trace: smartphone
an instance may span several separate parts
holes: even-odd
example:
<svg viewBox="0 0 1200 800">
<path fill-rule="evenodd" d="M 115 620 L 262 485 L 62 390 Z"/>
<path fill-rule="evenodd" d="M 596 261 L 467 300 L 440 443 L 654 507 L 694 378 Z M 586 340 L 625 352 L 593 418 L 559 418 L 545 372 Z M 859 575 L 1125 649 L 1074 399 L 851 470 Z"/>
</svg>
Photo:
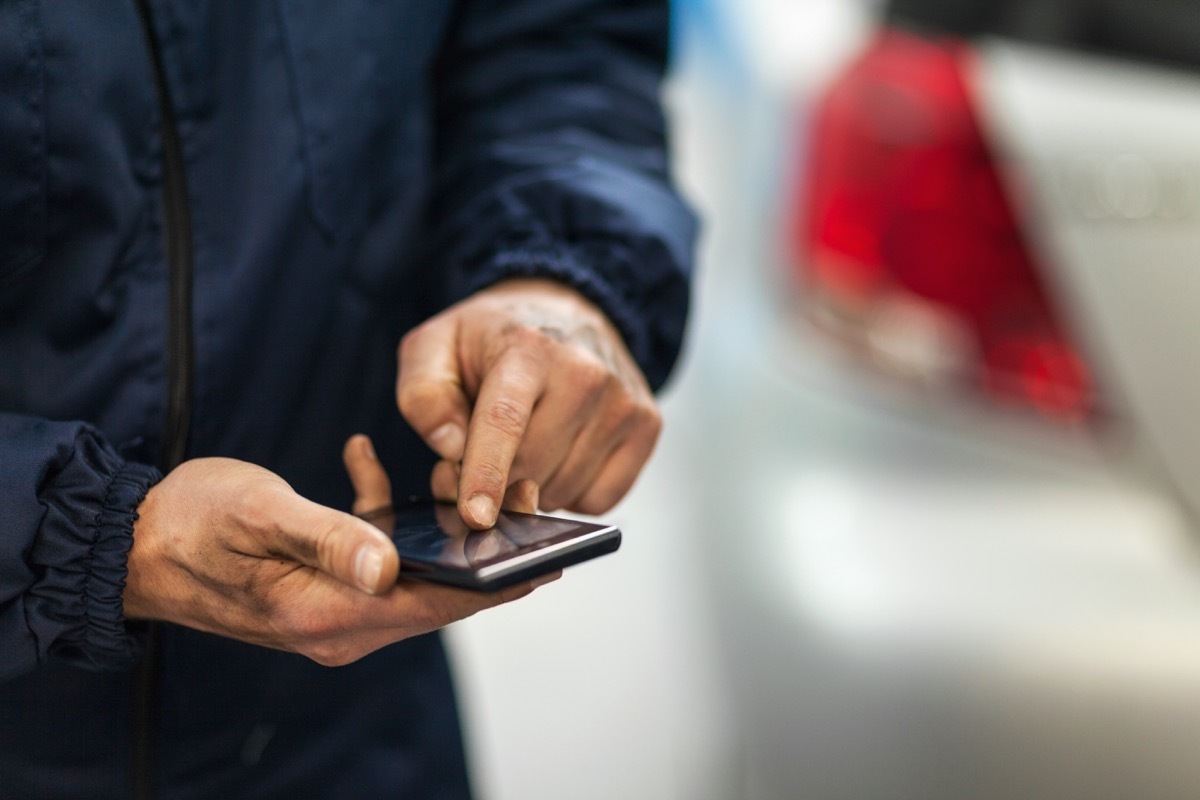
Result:
<svg viewBox="0 0 1200 800">
<path fill-rule="evenodd" d="M 462 521 L 454 505 L 429 501 L 414 501 L 390 510 L 394 517 L 393 537 L 401 562 L 401 576 L 440 583 L 477 591 L 491 592 L 618 550 L 622 531 L 611 525 L 502 510 L 494 527 L 483 531 L 470 530 Z"/>
</svg>

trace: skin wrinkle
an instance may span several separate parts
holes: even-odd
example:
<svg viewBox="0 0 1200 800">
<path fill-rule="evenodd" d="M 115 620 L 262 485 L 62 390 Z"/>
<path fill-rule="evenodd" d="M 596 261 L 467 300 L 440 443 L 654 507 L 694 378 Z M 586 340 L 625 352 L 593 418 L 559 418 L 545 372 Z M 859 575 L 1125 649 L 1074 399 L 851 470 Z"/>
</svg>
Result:
<svg viewBox="0 0 1200 800">
<path fill-rule="evenodd" d="M 192 571 L 190 573 L 195 582 L 226 599 L 240 599 L 246 590 L 247 584 L 252 588 L 257 584 L 257 579 L 252 573 L 244 579 L 228 578 Z M 250 594 L 246 594 L 246 598 L 252 598 Z"/>
<path fill-rule="evenodd" d="M 225 610 L 235 612 L 235 619 L 216 617 L 211 614 L 211 597 L 199 592 L 194 593 L 189 601 L 194 615 L 205 619 L 205 628 L 216 634 L 231 629 L 237 630 L 243 640 L 277 649 L 301 653 L 305 652 L 307 642 L 295 642 L 295 630 L 274 624 L 278 605 L 273 596 L 284 588 L 287 577 L 298 570 L 311 569 L 298 564 L 290 564 L 278 575 L 265 579 L 249 570 L 250 575 L 241 583 L 232 580 L 224 581 L 197 575 L 197 583 L 230 602 Z M 271 630 L 269 635 L 260 630 L 260 621 L 271 620 Z M 281 619 L 292 620 L 286 616 Z"/>
<path fill-rule="evenodd" d="M 285 530 L 279 529 L 276 535 L 278 540 L 282 541 L 283 547 L 274 547 L 267 551 L 269 555 L 288 560 L 294 560 L 298 555 L 302 560 L 316 562 L 318 555 L 318 548 L 315 540 L 308 539 Z"/>
<path fill-rule="evenodd" d="M 598 328 L 591 322 L 577 323 L 568 327 L 564 324 L 562 314 L 550 313 L 540 309 L 510 305 L 514 318 L 500 329 L 503 337 L 517 335 L 523 331 L 532 331 L 560 345 L 574 344 L 591 354 L 612 371 L 617 373 L 618 369 L 610 348 L 606 346 Z"/>
<path fill-rule="evenodd" d="M 561 344 L 568 343 L 568 338 L 566 333 L 561 327 L 550 325 L 540 325 L 536 328 L 540 333 L 548 337 Z"/>
</svg>

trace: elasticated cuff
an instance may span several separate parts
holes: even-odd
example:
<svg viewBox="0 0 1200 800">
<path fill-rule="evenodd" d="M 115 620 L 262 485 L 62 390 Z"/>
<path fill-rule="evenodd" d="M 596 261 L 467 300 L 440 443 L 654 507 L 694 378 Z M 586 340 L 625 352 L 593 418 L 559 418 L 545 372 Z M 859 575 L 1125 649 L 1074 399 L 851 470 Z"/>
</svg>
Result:
<svg viewBox="0 0 1200 800">
<path fill-rule="evenodd" d="M 94 670 L 122 669 L 134 662 L 139 647 L 125 624 L 122 599 L 137 509 L 150 487 L 162 478 L 154 467 L 125 461 L 117 453 L 85 429 L 75 440 L 74 451 L 61 467 L 49 474 L 38 495 L 45 510 L 31 560 L 37 579 L 26 595 L 26 621 L 36 643 L 38 663 L 55 660 Z"/>
<path fill-rule="evenodd" d="M 126 463 L 110 482 L 96 526 L 90 566 L 84 581 L 85 614 L 84 651 L 94 665 L 101 668 L 122 666 L 132 662 L 138 648 L 133 638 L 127 634 L 122 598 L 128 572 L 127 561 L 132 544 L 133 526 L 138 517 L 136 511 L 151 486 L 162 478 L 155 468 L 135 463 Z"/>
</svg>

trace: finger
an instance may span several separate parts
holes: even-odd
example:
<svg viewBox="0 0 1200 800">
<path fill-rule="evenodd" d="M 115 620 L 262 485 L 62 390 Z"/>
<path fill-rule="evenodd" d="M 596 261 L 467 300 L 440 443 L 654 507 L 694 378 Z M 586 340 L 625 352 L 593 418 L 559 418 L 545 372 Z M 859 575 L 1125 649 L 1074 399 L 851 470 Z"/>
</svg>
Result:
<svg viewBox="0 0 1200 800">
<path fill-rule="evenodd" d="M 562 574 L 561 569 L 522 583 L 493 592 L 478 592 L 415 581 L 398 584 L 397 589 L 409 589 L 413 596 L 419 596 L 428 616 L 424 619 L 425 630 L 431 630 L 468 617 L 480 611 L 496 607 L 526 597 L 537 589 L 559 579 Z M 410 606 L 406 618 L 411 622 L 413 616 Z"/>
<path fill-rule="evenodd" d="M 511 484 L 506 491 L 503 508 L 507 510 L 523 513 L 536 513 L 539 499 L 539 492 L 538 485 L 532 480 L 524 479 Z"/>
<path fill-rule="evenodd" d="M 265 510 L 275 522 L 274 526 L 263 534 L 262 544 L 267 554 L 306 564 L 330 575 L 339 581 L 371 594 L 378 594 L 394 584 L 399 570 L 399 558 L 390 538 L 371 524 L 354 516 L 325 507 L 292 493 L 289 498 Z"/>
<path fill-rule="evenodd" d="M 435 464 L 431 478 L 431 493 L 434 499 L 440 502 L 455 502 L 457 498 L 460 469 L 457 463 L 443 460 Z M 536 513 L 539 491 L 536 483 L 532 480 L 524 479 L 511 484 L 506 491 L 502 508 L 525 513 Z"/>
<path fill-rule="evenodd" d="M 612 442 L 605 442 L 601 445 L 593 444 L 578 444 L 556 474 L 547 484 L 542 493 L 542 506 L 545 510 L 550 511 L 566 508 L 573 508 L 575 501 L 585 493 L 599 474 L 610 454 L 615 451 Z"/>
<path fill-rule="evenodd" d="M 553 476 L 542 487 L 541 500 L 543 509 L 552 510 L 567 507 L 585 492 L 609 458 L 623 443 L 629 432 L 631 424 L 628 420 L 609 420 L 602 424 L 598 424 L 585 431 L 573 444 L 570 452 Z"/>
<path fill-rule="evenodd" d="M 526 597 L 537 589 L 559 579 L 562 574 L 560 570 L 494 593 L 475 592 L 416 581 L 402 580 L 386 595 L 378 599 L 379 603 L 365 606 L 357 617 L 363 621 L 361 625 L 352 635 L 357 657 L 405 638 L 435 630 L 483 611 Z"/>
<path fill-rule="evenodd" d="M 570 451 L 572 444 L 593 416 L 601 398 L 601 393 L 591 391 L 586 380 L 572 380 L 566 386 L 548 387 L 535 408 L 520 446 L 514 458 L 509 480 L 529 479 L 541 486 L 558 470 Z"/>
<path fill-rule="evenodd" d="M 529 581 L 494 592 L 478 592 L 415 581 L 400 581 L 394 591 L 399 595 L 400 612 L 397 616 L 398 627 L 411 629 L 415 625 L 419 632 L 428 632 L 469 617 L 477 613 L 527 596 L 544 583 Z"/>
<path fill-rule="evenodd" d="M 330 595 L 327 616 L 354 623 L 331 625 L 323 621 L 315 630 L 309 622 L 298 623 L 306 634 L 286 641 L 268 640 L 262 643 L 298 652 L 326 666 L 339 666 L 351 663 L 380 648 L 410 637 L 430 632 L 489 608 L 527 596 L 537 588 L 555 580 L 561 575 L 561 571 L 494 593 L 486 594 L 413 581 L 401 581 L 381 597 L 370 597 L 355 593 Z"/>
<path fill-rule="evenodd" d="M 570 453 L 559 470 L 542 488 L 541 497 L 542 507 L 548 510 L 559 508 L 578 508 L 578 503 L 599 477 L 603 468 L 627 442 L 632 445 L 631 457 L 622 461 L 627 464 L 640 452 L 647 459 L 661 428 L 661 417 L 652 400 L 639 401 L 623 395 L 607 403 L 608 412 L 598 415 L 597 421 L 574 444 Z M 609 482 L 610 491 L 616 490 Z"/>
<path fill-rule="evenodd" d="M 355 492 L 355 498 L 352 508 L 353 514 L 362 514 L 392 505 L 392 497 L 389 477 L 378 460 L 369 436 L 357 434 L 348 439 L 343 450 L 343 460 Z"/>
<path fill-rule="evenodd" d="M 453 503 L 458 499 L 458 485 L 460 473 L 460 468 L 458 462 L 445 460 L 441 460 L 436 463 L 432 471 L 430 485 L 432 497 L 437 501 Z"/>
<path fill-rule="evenodd" d="M 581 496 L 566 503 L 564 507 L 590 515 L 600 515 L 615 506 L 629 491 L 652 454 L 657 441 L 657 433 L 650 435 L 639 435 L 630 438 L 613 453 Z"/>
<path fill-rule="evenodd" d="M 473 411 L 462 466 L 458 495 L 459 511 L 465 521 L 474 528 L 485 529 L 493 525 L 507 487 L 511 465 L 524 435 L 534 406 L 544 387 L 544 366 L 530 351 L 508 350 L 484 377 Z"/>
<path fill-rule="evenodd" d="M 458 351 L 458 326 L 451 318 L 436 318 L 405 335 L 398 352 L 397 403 L 404 418 L 435 452 L 445 460 L 462 460 L 470 411 L 469 401 L 463 390 Z"/>
</svg>

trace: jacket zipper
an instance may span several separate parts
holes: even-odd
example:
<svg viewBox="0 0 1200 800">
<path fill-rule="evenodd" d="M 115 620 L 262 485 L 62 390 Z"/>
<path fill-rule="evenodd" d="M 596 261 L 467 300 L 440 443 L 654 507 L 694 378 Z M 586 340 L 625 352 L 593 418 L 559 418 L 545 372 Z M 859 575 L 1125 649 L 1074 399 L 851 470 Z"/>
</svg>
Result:
<svg viewBox="0 0 1200 800">
<path fill-rule="evenodd" d="M 168 359 L 168 401 L 163 446 L 160 465 L 164 473 L 181 463 L 185 456 L 191 420 L 193 375 L 192 306 L 193 248 L 192 224 L 182 146 L 173 110 L 159 43 L 153 28 L 149 0 L 137 0 L 149 46 L 160 111 L 161 124 L 165 253 L 170 272 L 169 291 L 169 314 L 167 335 Z"/>
<path fill-rule="evenodd" d="M 154 30 L 149 0 L 136 0 L 151 59 L 160 114 L 162 158 L 162 178 L 165 256 L 169 269 L 167 334 L 168 388 L 164 437 L 159 466 L 165 474 L 184 460 L 191 422 L 193 391 L 192 278 L 193 272 L 193 233 L 182 147 L 165 73 L 161 47 Z M 151 800 L 155 795 L 154 719 L 161 654 L 159 625 L 153 622 L 149 624 L 143 655 L 134 670 L 132 692 L 131 793 L 134 800 Z"/>
</svg>

